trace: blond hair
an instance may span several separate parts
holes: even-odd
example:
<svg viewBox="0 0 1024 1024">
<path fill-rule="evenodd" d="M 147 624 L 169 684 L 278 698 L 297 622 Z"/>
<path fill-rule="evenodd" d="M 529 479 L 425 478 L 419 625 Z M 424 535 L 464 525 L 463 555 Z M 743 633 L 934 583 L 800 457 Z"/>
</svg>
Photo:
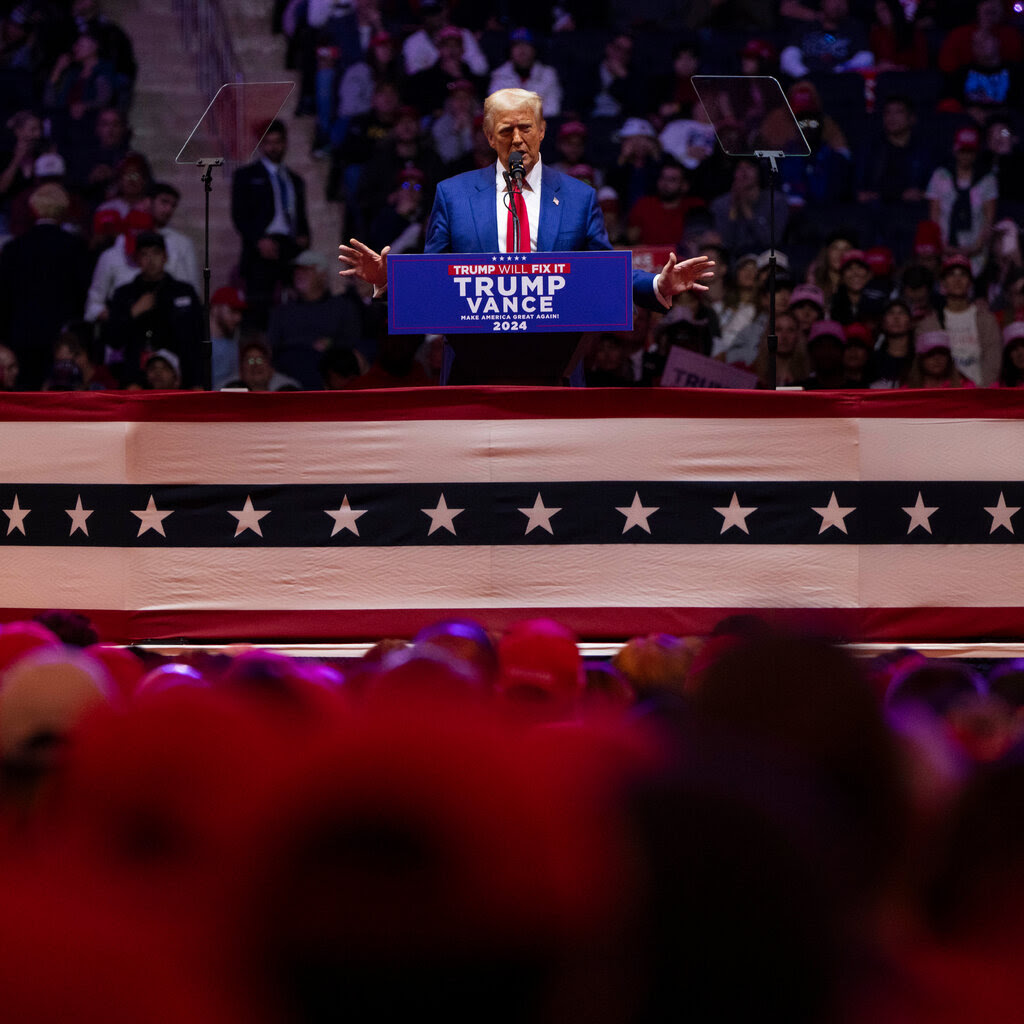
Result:
<svg viewBox="0 0 1024 1024">
<path fill-rule="evenodd" d="M 70 198 L 66 190 L 56 183 L 48 183 L 40 186 L 34 190 L 28 200 L 28 204 L 37 219 L 60 221 L 67 213 L 70 207 Z"/>
<path fill-rule="evenodd" d="M 499 90 L 489 95 L 484 101 L 483 116 L 483 124 L 486 132 L 492 132 L 495 118 L 501 113 L 527 107 L 531 109 L 538 124 L 543 122 L 542 98 L 538 93 L 518 88 L 509 88 Z"/>
</svg>

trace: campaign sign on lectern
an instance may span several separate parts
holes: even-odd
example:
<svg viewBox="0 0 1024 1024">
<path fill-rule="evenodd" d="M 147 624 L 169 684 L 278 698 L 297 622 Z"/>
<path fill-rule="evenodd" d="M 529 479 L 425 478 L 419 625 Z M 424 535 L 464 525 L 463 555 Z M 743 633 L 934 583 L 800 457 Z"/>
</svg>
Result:
<svg viewBox="0 0 1024 1024">
<path fill-rule="evenodd" d="M 632 296 L 631 253 L 623 250 L 548 253 L 389 255 L 387 261 L 389 300 L 389 329 L 391 333 L 486 334 L 509 334 L 565 332 L 616 331 L 632 330 Z"/>
</svg>

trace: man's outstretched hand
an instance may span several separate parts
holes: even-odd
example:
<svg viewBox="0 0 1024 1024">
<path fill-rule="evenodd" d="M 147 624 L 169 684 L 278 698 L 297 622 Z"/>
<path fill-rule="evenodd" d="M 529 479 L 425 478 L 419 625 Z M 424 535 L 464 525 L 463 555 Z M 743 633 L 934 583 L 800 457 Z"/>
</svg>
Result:
<svg viewBox="0 0 1024 1024">
<path fill-rule="evenodd" d="M 341 276 L 355 276 L 371 284 L 377 292 L 387 286 L 386 258 L 390 250 L 390 246 L 385 246 L 379 254 L 357 239 L 352 238 L 349 245 L 339 244 L 339 259 L 346 266 L 339 272 Z"/>
<path fill-rule="evenodd" d="M 700 282 L 714 277 L 714 262 L 709 257 L 701 255 L 678 263 L 675 252 L 671 252 L 657 279 L 657 289 L 665 299 L 671 301 L 672 297 L 686 290 L 707 291 L 708 286 Z"/>
</svg>

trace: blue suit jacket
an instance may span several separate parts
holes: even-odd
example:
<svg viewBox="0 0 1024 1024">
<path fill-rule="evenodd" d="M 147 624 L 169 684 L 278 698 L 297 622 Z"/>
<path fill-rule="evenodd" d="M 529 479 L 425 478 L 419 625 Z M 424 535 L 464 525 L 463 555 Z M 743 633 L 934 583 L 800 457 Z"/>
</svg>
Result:
<svg viewBox="0 0 1024 1024">
<path fill-rule="evenodd" d="M 424 251 L 428 253 L 499 253 L 495 190 L 495 170 L 493 165 L 460 174 L 439 183 L 428 223 Z M 594 190 L 587 184 L 546 166 L 542 166 L 538 252 L 554 252 L 607 250 L 612 249 Z M 653 310 L 663 309 L 654 292 L 654 274 L 633 270 L 633 299 L 637 304 Z"/>
</svg>

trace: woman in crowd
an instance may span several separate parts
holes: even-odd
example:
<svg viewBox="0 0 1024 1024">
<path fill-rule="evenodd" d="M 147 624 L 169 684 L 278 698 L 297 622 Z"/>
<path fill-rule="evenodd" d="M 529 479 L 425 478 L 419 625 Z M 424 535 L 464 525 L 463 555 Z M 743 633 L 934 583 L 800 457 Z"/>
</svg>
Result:
<svg viewBox="0 0 1024 1024">
<path fill-rule="evenodd" d="M 1001 367 L 999 377 L 999 386 L 1006 388 L 1019 388 L 1024 387 L 1024 321 L 1017 320 L 1007 325 L 1003 331 L 1003 340 L 1004 346 Z"/>
<path fill-rule="evenodd" d="M 1021 270 L 1007 281 L 1002 291 L 1001 298 L 1001 307 L 993 310 L 1001 324 L 1005 326 L 1016 321 L 1024 321 L 1024 270 Z"/>
<path fill-rule="evenodd" d="M 714 304 L 719 321 L 720 329 L 719 341 L 715 345 L 716 353 L 728 350 L 739 332 L 753 321 L 758 312 L 758 286 L 757 257 L 753 254 L 747 254 L 740 257 L 725 279 L 724 295 L 719 309 L 718 304 Z"/>
<path fill-rule="evenodd" d="M 846 325 L 842 360 L 843 366 L 844 388 L 859 389 L 872 386 L 877 376 L 873 358 L 874 334 L 867 326 L 859 322 Z"/>
<path fill-rule="evenodd" d="M 13 147 L 0 158 L 0 214 L 0 218 L 7 209 L 12 199 L 33 184 L 35 176 L 35 161 L 44 151 L 45 143 L 41 119 L 30 110 L 21 110 L 12 115 L 7 122 L 7 127 L 13 136 Z"/>
<path fill-rule="evenodd" d="M 913 321 L 910 308 L 903 299 L 892 299 L 884 309 L 881 321 L 881 332 L 875 345 L 875 360 L 878 377 L 871 387 L 878 388 L 896 388 L 904 386 L 908 374 L 913 366 L 915 353 Z"/>
<path fill-rule="evenodd" d="M 973 382 L 959 373 L 953 361 L 949 335 L 944 331 L 926 331 L 917 337 L 915 346 L 916 354 L 913 365 L 907 376 L 905 387 L 915 389 L 928 388 L 945 389 L 974 387 Z"/>
<path fill-rule="evenodd" d="M 797 320 L 791 311 L 776 315 L 776 331 L 778 342 L 776 357 L 776 386 L 790 386 L 807 377 L 810 371 L 805 345 L 801 339 Z M 758 376 L 758 386 L 763 388 L 768 386 L 770 363 L 766 337 L 762 341 L 759 353 L 751 370 Z"/>
<path fill-rule="evenodd" d="M 75 41 L 70 52 L 60 56 L 53 66 L 44 95 L 44 106 L 53 121 L 55 135 L 73 148 L 87 145 L 93 138 L 96 117 L 99 111 L 113 105 L 116 98 L 114 68 L 107 62 L 100 59 L 99 42 L 94 36 L 82 33 Z"/>
<path fill-rule="evenodd" d="M 840 284 L 843 259 L 846 253 L 856 247 L 850 233 L 844 229 L 833 233 L 808 269 L 807 282 L 821 289 L 825 310 L 829 309 L 833 298 Z"/>
<path fill-rule="evenodd" d="M 929 219 L 939 224 L 946 252 L 958 252 L 970 258 L 975 278 L 981 273 L 985 265 L 994 222 L 998 191 L 996 178 L 979 160 L 980 135 L 974 126 L 964 126 L 957 131 L 953 142 L 952 161 L 935 169 L 926 189 L 926 197 L 930 203 Z"/>
</svg>

